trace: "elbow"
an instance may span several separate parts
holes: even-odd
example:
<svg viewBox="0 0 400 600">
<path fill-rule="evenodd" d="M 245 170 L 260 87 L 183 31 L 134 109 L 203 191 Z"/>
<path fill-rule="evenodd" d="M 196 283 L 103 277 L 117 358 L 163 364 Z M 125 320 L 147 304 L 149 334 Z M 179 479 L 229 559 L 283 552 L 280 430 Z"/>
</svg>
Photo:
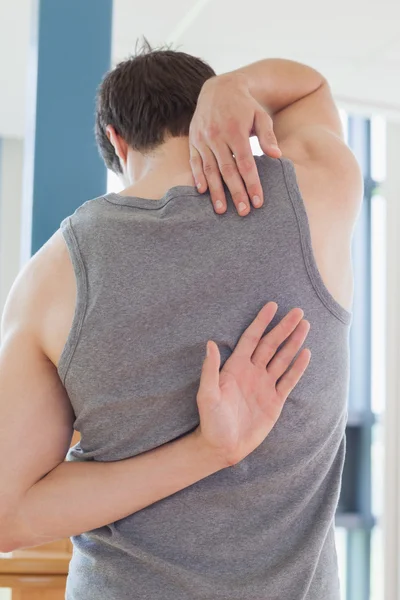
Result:
<svg viewBox="0 0 400 600">
<path fill-rule="evenodd" d="M 11 532 L 8 524 L 3 522 L 0 525 L 0 553 L 9 553 L 17 550 L 22 546 L 18 542 L 14 537 Z"/>
<path fill-rule="evenodd" d="M 14 551 L 18 549 L 18 545 L 17 543 L 10 534 L 9 528 L 7 522 L 0 522 L 0 553 L 9 553 Z"/>
<path fill-rule="evenodd" d="M 35 544 L 29 544 L 28 540 L 24 539 L 24 536 L 20 535 L 20 529 L 14 515 L 9 514 L 0 518 L 0 553 L 9 553 Z"/>
<path fill-rule="evenodd" d="M 35 541 L 31 539 L 27 540 L 21 539 L 17 539 L 13 537 L 3 536 L 3 532 L 0 532 L 0 553 L 10 553 L 15 551 L 34 547 L 40 545 L 39 541 L 35 542 Z"/>
<path fill-rule="evenodd" d="M 17 538 L 5 529 L 1 528 L 0 533 L 0 553 L 10 553 L 25 548 L 30 547 L 35 545 L 34 543 L 30 543 L 20 538 L 20 539 Z"/>
<path fill-rule="evenodd" d="M 6 540 L 3 540 L 1 536 L 0 539 L 0 554 L 6 553 L 5 554 L 13 552 L 19 549 L 15 547 L 15 544 L 13 544 Z"/>
<path fill-rule="evenodd" d="M 0 553 L 7 553 L 13 551 L 12 546 L 11 540 L 9 534 L 9 524 L 10 520 L 9 516 L 5 510 L 0 506 Z"/>
</svg>

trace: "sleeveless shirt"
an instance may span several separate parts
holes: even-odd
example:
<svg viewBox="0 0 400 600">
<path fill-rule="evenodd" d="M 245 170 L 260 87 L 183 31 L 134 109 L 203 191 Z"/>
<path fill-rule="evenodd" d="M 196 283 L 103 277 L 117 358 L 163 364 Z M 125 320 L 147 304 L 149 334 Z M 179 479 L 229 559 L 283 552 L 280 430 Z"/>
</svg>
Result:
<svg viewBox="0 0 400 600">
<path fill-rule="evenodd" d="M 312 327 L 306 344 L 313 354 L 308 370 L 286 402 L 279 420 L 265 441 L 245 459 L 123 519 L 72 538 L 74 548 L 67 583 L 66 600 L 340 600 L 338 570 L 334 536 L 334 517 L 338 502 L 345 451 L 345 429 L 347 413 L 350 314 L 332 297 L 321 278 L 313 252 L 308 219 L 291 160 L 255 157 L 265 196 L 264 205 L 244 218 L 238 215 L 229 196 L 227 212 L 221 216 L 214 212 L 208 193 L 200 195 L 194 187 L 178 186 L 169 190 L 162 199 L 154 200 L 110 194 L 87 202 L 60 225 L 76 273 L 77 301 L 72 327 L 59 363 L 59 373 L 75 412 L 75 428 L 82 436 L 66 457 L 71 461 L 117 461 L 143 453 L 193 431 L 200 423 L 196 399 L 207 339 L 212 339 L 219 345 L 222 366 L 234 349 L 241 335 L 267 301 L 276 301 L 279 308 L 270 330 L 292 307 L 301 307 Z"/>
</svg>

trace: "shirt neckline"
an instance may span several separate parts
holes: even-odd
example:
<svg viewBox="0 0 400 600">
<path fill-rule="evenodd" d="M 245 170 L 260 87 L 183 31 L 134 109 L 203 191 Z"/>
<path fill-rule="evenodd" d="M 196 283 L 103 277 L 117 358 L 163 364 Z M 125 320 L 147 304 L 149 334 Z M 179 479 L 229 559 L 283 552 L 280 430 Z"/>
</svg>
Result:
<svg viewBox="0 0 400 600">
<path fill-rule="evenodd" d="M 156 199 L 143 198 L 134 196 L 126 196 L 116 193 L 110 193 L 104 196 L 106 200 L 114 204 L 142 208 L 152 210 L 158 209 L 163 207 L 171 200 L 180 196 L 190 196 L 201 197 L 205 195 L 199 193 L 196 187 L 184 185 L 177 185 L 169 189 L 162 198 Z"/>
</svg>

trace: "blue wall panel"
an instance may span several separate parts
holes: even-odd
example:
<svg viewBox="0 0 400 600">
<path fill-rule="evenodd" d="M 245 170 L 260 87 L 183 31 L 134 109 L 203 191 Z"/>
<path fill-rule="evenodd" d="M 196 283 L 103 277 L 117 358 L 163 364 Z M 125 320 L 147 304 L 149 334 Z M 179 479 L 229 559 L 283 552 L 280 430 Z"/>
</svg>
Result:
<svg viewBox="0 0 400 600">
<path fill-rule="evenodd" d="M 24 211 L 32 211 L 30 249 L 33 254 L 51 237 L 64 217 L 70 214 L 85 201 L 105 193 L 107 173 L 104 165 L 98 154 L 94 137 L 94 118 L 96 90 L 105 72 L 111 67 L 112 0 L 37 0 L 34 12 L 34 27 L 31 48 L 31 71 L 34 75 L 29 91 L 30 117 L 28 124 L 25 159 L 26 165 Z"/>
</svg>

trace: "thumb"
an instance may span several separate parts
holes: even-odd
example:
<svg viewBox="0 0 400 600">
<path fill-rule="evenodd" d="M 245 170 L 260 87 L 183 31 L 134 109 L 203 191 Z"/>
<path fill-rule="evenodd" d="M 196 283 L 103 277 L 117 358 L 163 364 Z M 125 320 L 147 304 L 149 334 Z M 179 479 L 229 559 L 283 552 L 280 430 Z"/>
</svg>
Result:
<svg viewBox="0 0 400 600">
<path fill-rule="evenodd" d="M 199 389 L 199 393 L 204 394 L 210 394 L 215 393 L 215 391 L 219 389 L 219 372 L 221 359 L 219 349 L 216 343 L 212 341 L 207 341 L 207 353 L 203 363 Z"/>
<path fill-rule="evenodd" d="M 278 143 L 273 128 L 273 123 L 271 118 L 265 110 L 262 109 L 255 112 L 254 129 L 255 134 L 258 138 L 261 147 L 264 153 L 274 158 L 279 158 L 282 154 L 279 148 Z"/>
</svg>

